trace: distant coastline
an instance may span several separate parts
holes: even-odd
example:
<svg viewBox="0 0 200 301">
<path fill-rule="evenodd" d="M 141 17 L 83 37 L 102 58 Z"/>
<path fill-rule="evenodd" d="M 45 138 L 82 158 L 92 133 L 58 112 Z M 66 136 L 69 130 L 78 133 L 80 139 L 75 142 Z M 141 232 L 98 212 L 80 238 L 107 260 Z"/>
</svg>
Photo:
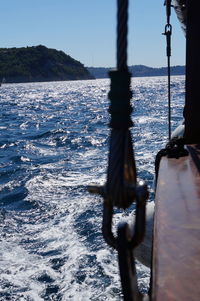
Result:
<svg viewBox="0 0 200 301">
<path fill-rule="evenodd" d="M 166 76 L 167 74 L 167 67 L 155 68 L 142 65 L 134 65 L 129 67 L 129 71 L 131 72 L 133 77 L 141 77 L 160 76 Z M 87 67 L 88 71 L 96 78 L 108 78 L 108 72 L 114 68 L 94 67 Z M 177 65 L 179 66 L 172 66 L 171 69 L 171 75 L 184 75 L 185 73 L 185 66 L 181 66 Z"/>
<path fill-rule="evenodd" d="M 7 83 L 35 82 L 54 81 L 81 80 L 105 78 L 108 78 L 108 72 L 114 68 L 94 67 L 86 67 L 80 62 L 76 60 L 62 51 L 59 51 L 55 49 L 48 48 L 42 45 L 37 46 L 16 48 L 0 48 L 0 83 L 6 82 Z M 129 67 L 129 69 L 133 77 L 163 76 L 167 75 L 167 67 L 155 68 L 142 65 L 134 65 Z M 173 66 L 171 69 L 171 75 L 185 75 L 185 66 Z"/>
</svg>

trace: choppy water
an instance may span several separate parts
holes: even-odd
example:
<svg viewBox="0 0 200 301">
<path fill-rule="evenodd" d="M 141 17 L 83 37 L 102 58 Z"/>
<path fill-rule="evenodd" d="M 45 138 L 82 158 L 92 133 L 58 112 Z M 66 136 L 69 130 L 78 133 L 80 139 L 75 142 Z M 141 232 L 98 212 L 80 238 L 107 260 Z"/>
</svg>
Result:
<svg viewBox="0 0 200 301">
<path fill-rule="evenodd" d="M 121 294 L 116 253 L 106 246 L 101 235 L 102 202 L 99 197 L 89 195 L 85 187 L 92 183 L 104 184 L 107 160 L 108 138 L 109 132 L 107 128 L 109 117 L 107 112 L 108 104 L 107 95 L 109 88 L 109 79 L 84 81 L 19 84 L 4 84 L 0 89 L 0 234 L 0 300 L 76 300 L 121 300 Z M 157 151 L 164 146 L 167 138 L 167 93 L 165 76 L 151 78 L 136 78 L 132 80 L 134 91 L 134 124 L 133 133 L 138 173 L 152 187 L 154 172 L 154 159 Z M 173 129 L 181 121 L 184 95 L 184 76 L 172 77 L 173 112 Z M 144 291 L 148 289 L 149 270 L 140 264 L 137 265 L 140 287 Z M 122 213 L 117 213 L 116 219 L 120 220 Z"/>
</svg>

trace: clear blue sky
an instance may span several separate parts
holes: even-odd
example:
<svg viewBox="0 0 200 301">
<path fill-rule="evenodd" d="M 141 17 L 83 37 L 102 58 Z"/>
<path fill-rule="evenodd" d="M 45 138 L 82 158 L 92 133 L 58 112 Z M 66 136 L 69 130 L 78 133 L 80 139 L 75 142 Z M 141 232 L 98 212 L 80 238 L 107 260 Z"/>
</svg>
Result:
<svg viewBox="0 0 200 301">
<path fill-rule="evenodd" d="M 115 46 L 116 36 L 116 0 L 0 0 L 0 47 L 12 47 L 33 46 L 41 44 L 51 48 L 62 50 L 76 59 L 82 62 L 85 66 L 115 66 L 116 56 Z M 165 10 L 163 4 L 164 0 L 130 0 L 129 19 L 129 38 L 128 61 L 128 65 L 142 64 L 154 67 L 166 66 L 165 41 L 165 37 L 160 34 L 163 32 L 166 21 Z M 172 17 L 173 31 L 172 48 L 172 65 L 181 65 L 185 64 L 185 39 L 173 11 Z"/>
</svg>

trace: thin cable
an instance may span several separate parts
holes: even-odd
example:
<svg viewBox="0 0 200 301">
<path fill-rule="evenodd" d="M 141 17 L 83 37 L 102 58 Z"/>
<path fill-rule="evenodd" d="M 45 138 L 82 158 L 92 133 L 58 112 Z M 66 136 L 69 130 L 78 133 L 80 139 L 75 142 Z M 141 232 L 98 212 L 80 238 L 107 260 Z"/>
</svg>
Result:
<svg viewBox="0 0 200 301">
<path fill-rule="evenodd" d="M 169 142 L 171 139 L 171 66 L 170 62 L 171 50 L 171 26 L 170 29 L 167 34 L 167 40 L 170 40 L 167 42 L 168 44 L 167 48 L 170 48 L 167 51 L 167 61 L 168 79 L 168 136 Z"/>
<path fill-rule="evenodd" d="M 167 45 L 166 49 L 167 59 L 168 80 L 168 136 L 169 142 L 171 139 L 171 68 L 170 64 L 171 50 L 171 41 L 172 29 L 172 25 L 170 24 L 171 8 L 171 0 L 166 0 L 165 3 L 166 7 L 167 23 L 165 27 L 165 31 L 164 34 L 166 37 L 166 41 Z"/>
</svg>

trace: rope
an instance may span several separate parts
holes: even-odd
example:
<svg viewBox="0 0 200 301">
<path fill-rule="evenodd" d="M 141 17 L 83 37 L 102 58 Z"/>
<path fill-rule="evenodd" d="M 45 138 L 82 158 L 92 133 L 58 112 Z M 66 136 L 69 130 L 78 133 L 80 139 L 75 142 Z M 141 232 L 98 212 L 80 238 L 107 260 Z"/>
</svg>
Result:
<svg viewBox="0 0 200 301">
<path fill-rule="evenodd" d="M 128 0 L 118 0 L 117 22 L 117 69 L 120 70 L 127 69 L 127 44 L 128 24 Z"/>
<path fill-rule="evenodd" d="M 185 142 L 184 138 L 180 138 L 174 137 L 176 138 L 172 138 L 167 144 L 165 148 L 160 150 L 156 156 L 155 163 L 155 167 L 156 183 L 157 181 L 158 175 L 160 162 L 162 158 L 162 157 L 166 156 L 169 158 L 174 158 L 178 159 L 181 157 L 187 156 L 188 154 L 188 153 L 187 149 L 184 148 Z"/>
<path fill-rule="evenodd" d="M 107 179 L 107 186 L 106 188 L 109 201 L 115 206 L 119 208 L 124 208 L 122 209 L 128 208 L 134 199 L 134 192 L 128 189 L 130 187 L 135 184 L 136 180 L 136 171 L 134 158 L 133 153 L 131 135 L 129 130 L 117 129 L 112 129 L 110 139 L 110 147 L 108 168 Z"/>
<path fill-rule="evenodd" d="M 111 116 L 110 125 L 111 128 L 120 129 L 127 129 L 133 125 L 131 118 L 132 108 L 130 102 L 131 96 L 132 98 L 132 93 L 130 90 L 131 76 L 128 70 L 117 70 L 109 72 L 109 75 L 111 80 L 110 91 L 108 95 L 110 102 L 109 112 Z"/>
<path fill-rule="evenodd" d="M 117 239 L 113 234 L 112 228 L 113 212 L 114 207 L 125 209 L 129 207 L 133 201 L 136 201 L 136 210 L 138 217 L 136 221 L 135 231 L 130 248 L 134 248 L 140 240 L 144 232 L 144 227 L 141 227 L 141 222 L 144 222 L 144 216 L 145 202 L 148 196 L 148 192 L 146 184 L 142 182 L 136 183 L 136 169 L 130 128 L 132 125 L 131 115 L 132 109 L 130 102 L 132 95 L 130 88 L 131 79 L 131 75 L 128 70 L 127 65 L 127 32 L 128 10 L 128 0 L 118 0 L 118 20 L 117 31 L 118 35 L 117 40 L 117 70 L 109 73 L 111 81 L 110 91 L 108 95 L 110 100 L 110 105 L 109 112 L 111 116 L 110 126 L 111 130 L 110 137 L 110 145 L 108 162 L 107 179 L 105 186 L 88 187 L 90 192 L 94 193 L 98 193 L 103 196 L 104 200 L 103 215 L 103 221 L 102 230 L 105 241 L 112 247 L 117 249 Z"/>
<path fill-rule="evenodd" d="M 109 94 L 110 104 L 109 112 L 111 115 L 110 128 L 111 126 L 109 159 L 108 163 L 107 180 L 106 189 L 107 195 L 107 199 L 110 205 L 125 209 L 130 206 L 134 199 L 134 195 L 127 186 L 134 186 L 136 183 L 136 171 L 133 153 L 131 134 L 129 129 L 132 125 L 131 115 L 132 109 L 130 102 L 132 95 L 130 88 L 131 75 L 128 71 L 127 62 L 127 36 L 128 30 L 127 26 L 128 20 L 128 0 L 117 0 L 118 7 L 117 10 L 117 70 L 110 72 L 111 85 Z"/>
</svg>

